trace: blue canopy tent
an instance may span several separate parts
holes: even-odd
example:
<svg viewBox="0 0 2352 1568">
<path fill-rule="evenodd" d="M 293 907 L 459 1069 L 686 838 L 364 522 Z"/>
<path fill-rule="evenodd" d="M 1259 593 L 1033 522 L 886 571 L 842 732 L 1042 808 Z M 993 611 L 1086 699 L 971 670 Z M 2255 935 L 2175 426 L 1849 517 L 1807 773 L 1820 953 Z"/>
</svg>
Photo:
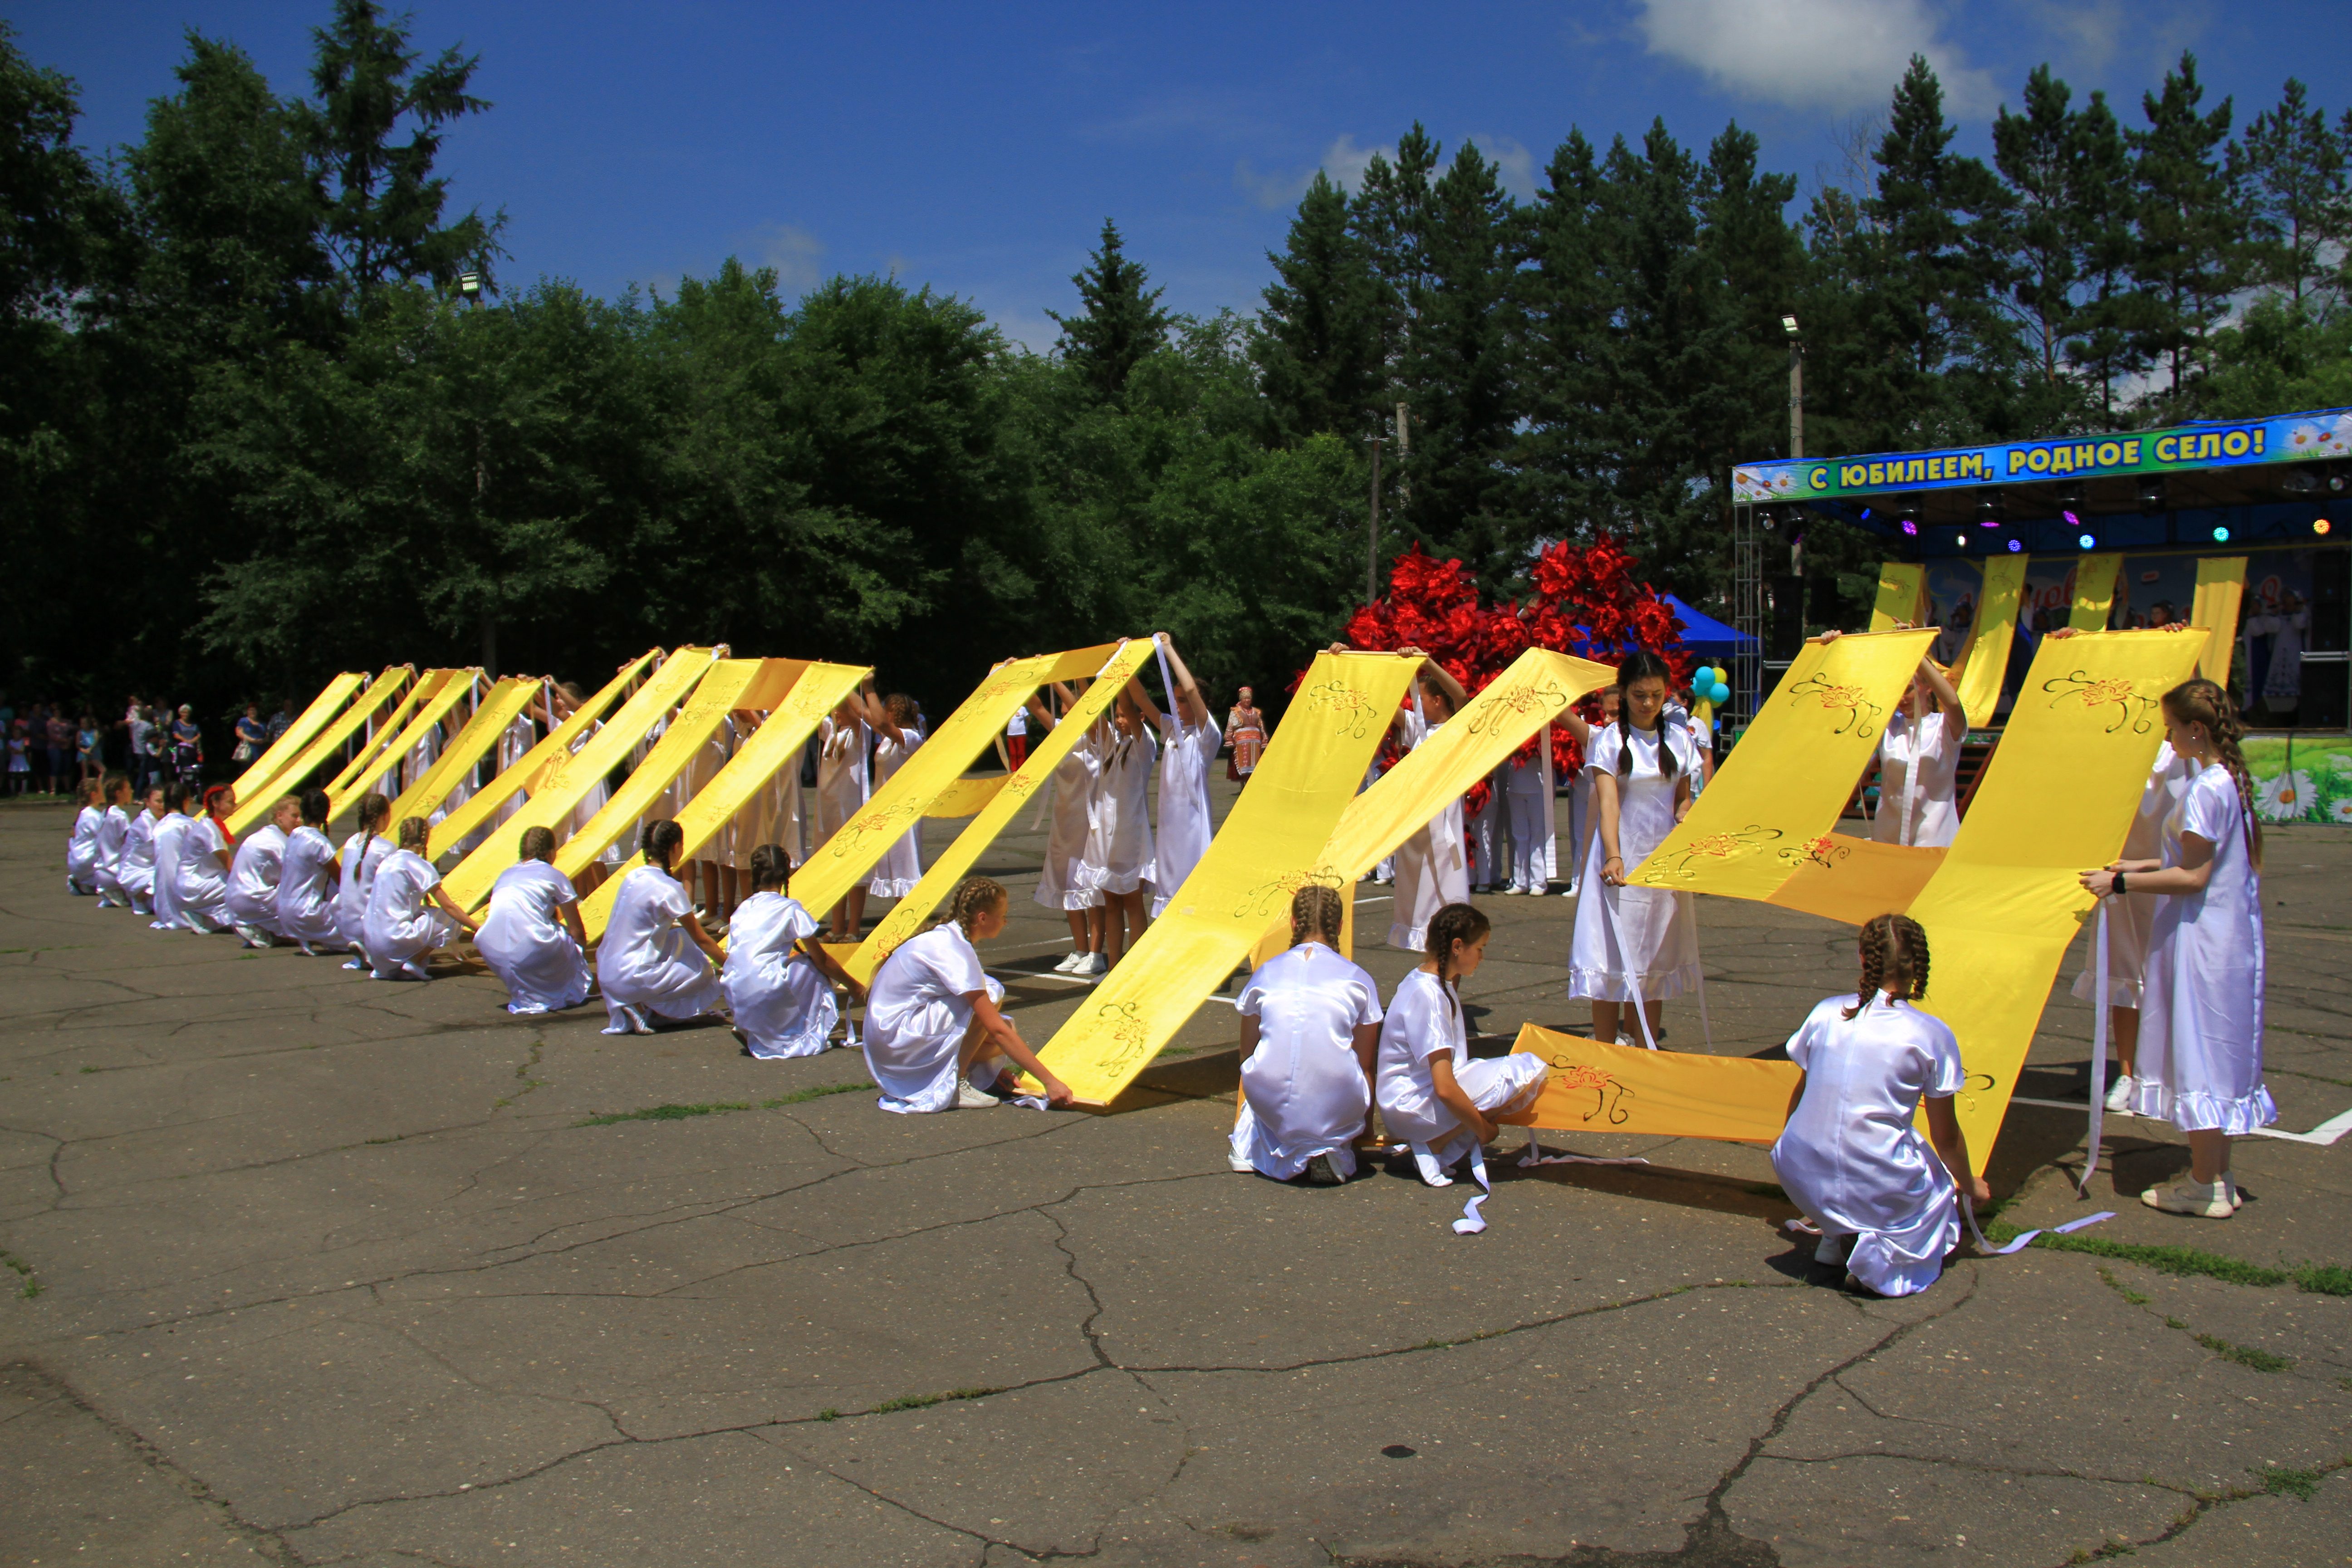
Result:
<svg viewBox="0 0 2352 1568">
<path fill-rule="evenodd" d="M 1682 644 L 1705 658 L 1729 658 L 1745 654 L 1752 656 L 1761 651 L 1759 638 L 1740 634 L 1733 627 L 1701 613 L 1669 593 L 1660 597 L 1684 625 Z"/>
</svg>

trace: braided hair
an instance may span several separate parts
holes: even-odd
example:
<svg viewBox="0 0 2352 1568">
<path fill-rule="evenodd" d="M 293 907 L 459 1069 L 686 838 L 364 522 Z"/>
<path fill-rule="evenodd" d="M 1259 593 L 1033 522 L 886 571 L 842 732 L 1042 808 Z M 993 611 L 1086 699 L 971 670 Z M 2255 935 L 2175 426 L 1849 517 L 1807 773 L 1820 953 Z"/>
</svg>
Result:
<svg viewBox="0 0 2352 1568">
<path fill-rule="evenodd" d="M 949 902 L 948 917 L 964 934 L 968 941 L 971 937 L 973 923 L 979 915 L 992 908 L 1002 906 L 1008 899 L 1007 889 L 989 877 L 973 876 L 966 879 L 959 884 Z"/>
<path fill-rule="evenodd" d="M 426 817 L 413 816 L 403 820 L 398 829 L 398 848 L 422 854 L 427 847 L 432 825 Z"/>
<path fill-rule="evenodd" d="M 2245 839 L 2252 866 L 2259 871 L 2263 862 L 2263 838 L 2254 810 L 2252 779 L 2239 743 L 2246 731 L 2235 705 L 2223 687 L 2200 677 L 2184 682 L 2168 691 L 2161 700 L 2165 711 L 2179 723 L 2200 725 L 2206 731 L 2217 760 L 2231 775 L 2244 815 Z"/>
<path fill-rule="evenodd" d="M 313 786 L 300 793 L 299 806 L 303 822 L 307 825 L 324 829 L 332 814 L 331 799 L 327 791 Z"/>
<path fill-rule="evenodd" d="M 556 848 L 556 840 L 551 828 L 542 825 L 527 827 L 520 836 L 518 853 L 524 861 L 551 859 Z"/>
<path fill-rule="evenodd" d="M 667 871 L 683 841 L 683 831 L 674 819 L 662 818 L 646 821 L 641 836 L 640 847 L 645 862 Z"/>
<path fill-rule="evenodd" d="M 1293 946 L 1313 940 L 1336 949 L 1339 942 L 1345 913 L 1341 892 L 1337 888 L 1319 882 L 1299 888 L 1292 898 L 1290 915 Z"/>
<path fill-rule="evenodd" d="M 1479 910 L 1469 903 L 1449 903 L 1433 914 L 1426 929 L 1425 952 L 1436 963 L 1440 979 L 1455 994 L 1458 1006 L 1458 978 L 1453 972 L 1454 942 L 1472 946 L 1491 931 L 1491 921 Z"/>
<path fill-rule="evenodd" d="M 1856 1005 L 1843 1010 L 1843 1016 L 1850 1021 L 1867 1008 L 1874 994 L 1885 990 L 1890 980 L 1895 984 L 1894 994 L 1902 999 L 1923 998 L 1927 994 L 1929 973 L 1929 950 L 1925 930 L 1907 915 L 1883 912 L 1863 925 L 1859 937 L 1862 970 Z"/>
<path fill-rule="evenodd" d="M 781 892 L 786 888 L 794 868 L 788 850 L 781 844 L 766 843 L 753 848 L 748 863 L 754 891 L 776 890 Z"/>
<path fill-rule="evenodd" d="M 1633 765 L 1629 739 L 1633 731 L 1628 696 L 1631 686 L 1640 680 L 1655 677 L 1672 687 L 1672 669 L 1662 655 L 1649 648 L 1636 648 L 1620 664 L 1614 683 L 1620 696 L 1618 724 L 1620 731 L 1620 752 L 1616 771 L 1620 780 L 1631 777 Z M 1658 746 L 1658 766 L 1662 778 L 1670 781 L 1676 775 L 1677 763 L 1669 742 L 1665 709 L 1662 706 L 1654 729 Z"/>
</svg>

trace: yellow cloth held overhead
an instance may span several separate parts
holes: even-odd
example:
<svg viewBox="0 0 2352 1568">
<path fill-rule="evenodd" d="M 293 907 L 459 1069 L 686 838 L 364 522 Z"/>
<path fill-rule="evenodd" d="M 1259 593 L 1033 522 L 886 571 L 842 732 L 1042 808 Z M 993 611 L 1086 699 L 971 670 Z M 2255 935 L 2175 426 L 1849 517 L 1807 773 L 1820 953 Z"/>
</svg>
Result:
<svg viewBox="0 0 2352 1568">
<path fill-rule="evenodd" d="M 487 787 L 478 791 L 434 827 L 428 848 L 428 857 L 436 858 L 488 824 L 516 793 L 536 794 L 558 759 L 571 757 L 574 743 L 618 701 L 631 682 L 664 654 L 657 647 L 625 665 L 603 687 L 513 765 L 501 772 Z"/>
<path fill-rule="evenodd" d="M 561 843 L 553 865 L 567 877 L 576 878 L 613 843 L 632 831 L 640 819 L 655 816 L 659 803 L 734 709 L 744 706 L 746 695 L 771 660 L 720 658 L 711 664 L 643 759 L 594 815 Z"/>
<path fill-rule="evenodd" d="M 608 723 L 576 753 L 557 756 L 539 786 L 493 836 L 484 841 L 444 879 L 443 889 L 459 907 L 471 910 L 485 900 L 499 875 L 518 861 L 520 837 L 527 827 L 541 826 L 559 830 L 592 787 L 621 763 L 634 745 L 698 683 L 721 656 L 721 650 L 690 647 L 675 651 Z"/>
<path fill-rule="evenodd" d="M 2240 612 L 2248 559 L 2242 556 L 2200 558 L 2189 623 L 2209 629 L 2209 638 L 2199 662 L 2198 675 L 2227 688 L 2236 644 Z"/>
<path fill-rule="evenodd" d="M 430 672 L 414 693 L 422 700 L 405 722 L 366 766 L 346 770 L 345 774 L 328 788 L 331 816 L 339 816 L 355 797 L 375 783 L 391 781 L 411 751 L 431 735 L 442 720 L 470 693 L 475 672 L 469 668 Z M 396 835 L 398 818 L 391 825 Z"/>
<path fill-rule="evenodd" d="M 2024 590 L 2029 555 L 2007 553 L 1984 561 L 1982 584 L 1968 637 L 1952 666 L 1951 676 L 1971 729 L 1988 727 L 1995 718 Z"/>
<path fill-rule="evenodd" d="M 446 668 L 428 668 L 422 673 L 390 713 L 372 724 L 371 732 L 324 785 L 332 796 L 345 792 L 353 779 L 380 772 L 384 759 L 398 756 L 392 747 L 420 706 L 438 693 L 456 671 Z"/>
<path fill-rule="evenodd" d="M 919 823 L 932 802 L 955 785 L 975 759 L 987 752 L 1016 710 L 1042 682 L 1094 674 L 1115 651 L 1116 644 L 1015 659 L 993 668 L 977 689 L 928 737 L 852 818 L 814 851 L 793 882 L 793 897 L 820 918 L 863 879 L 896 842 Z"/>
<path fill-rule="evenodd" d="M 868 668 L 781 659 L 750 662 L 761 667 L 740 687 L 723 661 L 703 683 L 714 692 L 730 691 L 736 705 L 769 715 L 715 776 L 706 783 L 675 817 L 684 836 L 676 865 L 690 859 L 784 767 L 798 767 L 800 753 L 819 722 L 871 673 Z M 583 923 L 593 941 L 605 928 L 623 876 L 645 863 L 638 852 L 582 903 Z M 593 822 L 572 842 L 595 847 L 571 862 L 581 868 L 601 849 L 610 829 Z M 649 776 L 678 769 L 651 753 L 638 772 Z M 684 713 L 665 735 L 688 732 L 693 726 Z M 639 792 L 624 788 L 634 800 L 640 792 L 648 805 L 661 784 Z M 619 795 L 605 809 L 625 808 Z M 558 867 L 578 876 L 559 855 Z M 697 688 L 696 703 L 702 701 L 705 689 Z M 706 737 L 714 724 L 700 729 Z"/>
<path fill-rule="evenodd" d="M 915 889 L 898 900 L 872 932 L 845 961 L 845 968 L 862 984 L 869 982 L 881 963 L 905 941 L 915 935 L 968 873 L 981 853 L 1006 828 L 1071 750 L 1151 656 L 1152 642 L 1141 639 L 1122 644 L 1100 669 L 1100 675 L 1013 773 L 1003 779 L 970 781 L 992 785 L 992 792 L 966 829 L 926 869 Z M 800 897 L 799 878 L 794 879 L 794 897 Z M 816 905 L 807 905 L 814 914 L 823 912 Z"/>
<path fill-rule="evenodd" d="M 334 721 L 324 729 L 297 758 L 257 787 L 250 798 L 239 792 L 236 809 L 228 820 L 231 833 L 240 839 L 267 816 L 277 798 L 298 790 L 372 719 L 377 715 L 416 678 L 414 667 L 395 666 L 383 670 Z"/>
<path fill-rule="evenodd" d="M 1798 1097 L 1804 1073 L 1790 1061 L 1720 1057 L 1624 1047 L 1553 1031 L 1524 1024 L 1512 1049 L 1540 1057 L 1547 1064 L 1546 1080 L 1532 1107 L 1495 1118 L 1500 1122 L 1549 1131 L 1621 1133 L 1654 1137 L 1685 1137 L 1765 1143 L 1777 1140 Z"/>
<path fill-rule="evenodd" d="M 332 719 L 347 699 L 367 683 L 367 677 L 359 671 L 339 674 L 324 687 L 289 727 L 247 766 L 233 785 L 239 799 L 259 792 L 273 778 L 297 759 Z"/>
<path fill-rule="evenodd" d="M 1007 784 L 1012 774 L 1008 773 L 960 779 L 933 800 L 923 815 L 929 819 L 955 819 L 974 816 Z"/>
<path fill-rule="evenodd" d="M 1244 956 L 1299 888 L 1316 881 L 1345 890 L 1349 880 L 1323 853 L 1421 661 L 1413 656 L 1325 653 L 1311 667 L 1252 777 L 1180 894 L 1040 1054 L 1082 1103 L 1105 1106 L 1148 1064 Z"/>
<path fill-rule="evenodd" d="M 2101 631 L 2106 629 L 2112 608 L 2122 556 L 2119 552 L 2101 552 L 2081 555 L 2076 564 L 2068 626 L 2075 631 Z"/>
<path fill-rule="evenodd" d="M 497 681 L 459 732 L 444 747 L 433 764 L 392 803 L 391 820 L 394 825 L 411 816 L 431 816 L 456 786 L 493 749 L 507 728 L 520 717 L 541 689 L 539 680 L 511 676 Z"/>
<path fill-rule="evenodd" d="M 1771 904 L 1859 926 L 1878 914 L 1907 909 L 1945 858 L 1944 847 L 1885 843 L 1833 833 L 1811 840 L 1793 871 L 1765 900 Z"/>
<path fill-rule="evenodd" d="M 1922 607 L 1927 595 L 1924 565 L 1889 561 L 1881 564 L 1879 582 L 1869 628 L 1872 633 L 1895 629 L 1898 623 L 1915 626 L 1923 619 Z"/>
<path fill-rule="evenodd" d="M 2078 872 L 2106 864 L 2120 851 L 2164 731 L 2159 699 L 2191 672 L 2206 639 L 2189 631 L 2094 633 L 2043 640 L 2007 721 L 1998 762 L 1988 770 L 1952 846 L 1907 911 L 1927 932 L 1932 960 L 1930 990 L 1919 1005 L 1944 1019 L 1957 1035 L 1969 1079 L 1956 1105 L 1977 1167 L 1984 1169 L 2063 952 L 2096 901 L 2078 885 Z"/>
<path fill-rule="evenodd" d="M 1760 706 L 1753 721 L 1681 824 L 1627 875 L 1631 885 L 1767 900 L 1801 868 L 1833 871 L 1842 862 L 1832 830 L 1935 634 L 1920 629 L 1842 637 L 1827 643 L 1809 642 Z"/>
</svg>

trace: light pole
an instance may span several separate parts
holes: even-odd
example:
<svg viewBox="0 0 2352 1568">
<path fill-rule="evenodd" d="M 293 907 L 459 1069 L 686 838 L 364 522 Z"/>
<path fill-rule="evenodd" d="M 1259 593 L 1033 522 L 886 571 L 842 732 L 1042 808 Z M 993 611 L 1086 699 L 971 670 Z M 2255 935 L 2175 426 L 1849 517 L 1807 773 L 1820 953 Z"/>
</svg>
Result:
<svg viewBox="0 0 2352 1568">
<path fill-rule="evenodd" d="M 481 666 L 486 678 L 495 679 L 498 672 L 497 642 L 497 620 L 494 607 L 485 607 L 480 616 Z M 477 465 L 475 506 L 478 531 L 481 508 L 486 496 L 487 480 L 482 425 L 478 418 L 476 426 Z M 469 270 L 459 275 L 457 285 L 460 296 L 479 310 L 483 302 L 482 280 L 479 272 Z"/>
<path fill-rule="evenodd" d="M 1790 458 L 1800 461 L 1804 456 L 1802 427 L 1803 399 L 1801 372 L 1803 348 L 1798 321 L 1793 315 L 1783 315 L 1781 321 L 1790 346 L 1789 384 Z"/>
<path fill-rule="evenodd" d="M 1366 605 L 1377 603 L 1377 568 L 1380 531 L 1381 458 L 1383 437 L 1375 434 L 1368 438 L 1372 449 L 1370 499 L 1368 531 Z"/>
</svg>

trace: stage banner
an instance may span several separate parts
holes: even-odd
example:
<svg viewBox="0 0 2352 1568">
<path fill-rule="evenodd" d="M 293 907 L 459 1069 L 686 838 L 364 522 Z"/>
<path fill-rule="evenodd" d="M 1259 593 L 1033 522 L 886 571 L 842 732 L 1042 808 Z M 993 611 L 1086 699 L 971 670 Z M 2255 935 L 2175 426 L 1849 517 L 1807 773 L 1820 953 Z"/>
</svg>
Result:
<svg viewBox="0 0 2352 1568">
<path fill-rule="evenodd" d="M 399 755 L 393 746 L 420 707 L 440 692 L 455 672 L 445 668 L 425 670 L 391 713 L 373 724 L 367 737 L 324 785 L 331 796 L 340 796 L 348 791 L 352 780 L 379 772 L 383 759 Z"/>
<path fill-rule="evenodd" d="M 684 837 L 676 865 L 691 860 L 784 765 L 798 766 L 800 752 L 821 721 L 871 673 L 870 668 L 785 659 L 720 662 L 705 679 L 658 744 L 604 809 L 558 852 L 557 868 L 576 878 L 615 836 L 640 818 L 730 710 L 768 711 L 768 718 L 675 816 Z M 635 852 L 582 904 L 583 920 L 592 941 L 604 931 L 623 876 L 644 864 L 642 853 Z M 691 743 L 669 751 L 673 736 L 694 736 Z M 748 679 L 734 667 L 740 663 L 753 667 Z"/>
<path fill-rule="evenodd" d="M 1923 619 L 1922 606 L 1926 595 L 1926 574 L 1924 565 L 1888 561 L 1882 563 L 1869 631 L 1883 632 L 1903 626 L 1916 626 Z"/>
<path fill-rule="evenodd" d="M 1324 652 L 1312 664 L 1249 783 L 1172 903 L 1043 1049 L 1042 1058 L 1085 1105 L 1105 1107 L 1147 1066 L 1208 995 L 1229 975 L 1300 887 L 1318 881 L 1347 892 L 1349 879 L 1322 856 L 1422 661 L 1417 656 Z"/>
<path fill-rule="evenodd" d="M 926 818 L 954 819 L 976 816 L 1008 784 L 1012 773 L 1000 773 L 961 778 L 935 799 L 924 813 Z"/>
<path fill-rule="evenodd" d="M 428 858 L 435 859 L 491 821 L 506 802 L 519 792 L 535 794 L 559 759 L 571 756 L 574 746 L 625 693 L 630 684 L 664 655 L 657 647 L 628 664 L 513 765 L 504 770 L 435 826 L 428 847 Z"/>
<path fill-rule="evenodd" d="M 814 849 L 792 882 L 793 897 L 820 919 L 867 874 L 895 842 L 919 823 L 932 802 L 957 784 L 976 758 L 988 752 L 1013 715 L 1042 683 L 1094 675 L 1117 650 L 1118 645 L 1108 645 L 1011 660 L 996 667 L 847 823 Z"/>
<path fill-rule="evenodd" d="M 429 816 L 441 805 L 456 784 L 494 749 L 506 729 L 520 716 L 542 687 L 537 678 L 509 677 L 499 679 L 478 705 L 468 721 L 445 747 L 431 767 L 392 803 L 391 821 L 395 824 L 410 816 Z"/>
<path fill-rule="evenodd" d="M 1769 1144 L 1777 1140 L 1797 1100 L 1805 1075 L 1793 1062 L 1657 1050 L 1608 1044 L 1524 1024 L 1512 1050 L 1542 1058 L 1547 1067 L 1546 1079 L 1532 1107 L 1495 1118 L 1500 1122 L 1555 1131 L 1622 1133 L 1653 1137 L 1686 1137 Z"/>
<path fill-rule="evenodd" d="M 498 876 L 517 861 L 520 832 L 532 826 L 545 826 L 557 830 L 560 840 L 567 819 L 591 788 L 621 763 L 631 750 L 725 655 L 722 647 L 688 647 L 676 650 L 609 722 L 575 754 L 561 755 L 523 805 L 444 879 L 443 888 L 458 906 L 471 910 L 486 899 Z"/>
<path fill-rule="evenodd" d="M 413 666 L 388 667 L 373 680 L 331 725 L 324 729 L 303 752 L 261 784 L 250 800 L 241 792 L 237 796 L 238 806 L 228 821 L 232 834 L 241 839 L 251 827 L 266 818 L 275 800 L 298 790 L 345 744 L 415 679 L 416 673 Z"/>
<path fill-rule="evenodd" d="M 299 756 L 350 696 L 368 682 L 364 672 L 345 672 L 332 679 L 285 732 L 248 765 L 233 784 L 239 799 L 260 791 L 270 780 Z"/>
<path fill-rule="evenodd" d="M 1981 589 L 1968 639 L 1954 660 L 1951 675 L 1971 729 L 1990 727 L 1996 715 L 2025 585 L 2029 556 L 2021 552 L 1985 558 Z"/>
<path fill-rule="evenodd" d="M 2232 657 L 2237 642 L 2239 614 L 2246 577 L 2247 557 L 2205 557 L 2198 560 L 2196 585 L 2189 620 L 2192 626 L 2209 628 L 2209 637 L 2196 673 L 2225 688 L 2229 686 Z"/>
<path fill-rule="evenodd" d="M 2075 570 L 2074 592 L 2068 617 L 2069 627 L 2077 631 L 2102 631 L 2107 628 L 2122 560 L 2121 552 L 2097 552 L 2079 556 Z"/>
<path fill-rule="evenodd" d="M 903 942 L 921 931 L 925 921 L 948 898 L 982 853 L 1045 785 L 1059 763 L 1150 658 L 1155 645 L 1148 638 L 1121 643 L 1076 704 L 1031 751 L 1020 768 L 1005 778 L 961 781 L 940 797 L 955 795 L 967 784 L 987 784 L 993 790 L 972 821 L 925 871 L 915 889 L 898 900 L 844 964 L 861 984 L 868 983 L 883 960 Z"/>
<path fill-rule="evenodd" d="M 2005 727 L 1998 762 L 1988 770 L 1954 842 L 1907 911 L 1927 932 L 1932 958 L 1931 988 L 1920 1005 L 1951 1025 L 1969 1076 L 1956 1106 L 1979 1171 L 1986 1165 L 2063 955 L 2096 902 L 2076 881 L 2079 871 L 2108 863 L 2119 852 L 2164 732 L 2159 699 L 2191 672 L 2207 639 L 2192 632 L 2098 632 L 2043 640 Z"/>
<path fill-rule="evenodd" d="M 424 742 L 457 705 L 473 691 L 477 671 L 468 668 L 437 672 L 445 678 L 429 692 L 391 743 L 349 784 L 330 784 L 331 820 L 369 789 L 394 777 L 414 748 Z M 399 818 L 393 819 L 395 832 Z M 420 692 L 427 683 L 420 682 Z"/>
<path fill-rule="evenodd" d="M 1762 704 L 1750 726 L 1679 826 L 1628 875 L 1629 885 L 1706 893 L 1766 901 L 1801 867 L 1835 869 L 1837 837 L 1832 829 L 1930 643 L 1934 628 L 1844 636 L 1825 643 L 1809 641 Z"/>
<path fill-rule="evenodd" d="M 1778 906 L 1858 926 L 1879 914 L 1907 910 L 1942 863 L 1946 853 L 1942 847 L 1906 846 L 1832 833 L 1810 841 L 1793 870 L 1766 901 Z"/>
</svg>

